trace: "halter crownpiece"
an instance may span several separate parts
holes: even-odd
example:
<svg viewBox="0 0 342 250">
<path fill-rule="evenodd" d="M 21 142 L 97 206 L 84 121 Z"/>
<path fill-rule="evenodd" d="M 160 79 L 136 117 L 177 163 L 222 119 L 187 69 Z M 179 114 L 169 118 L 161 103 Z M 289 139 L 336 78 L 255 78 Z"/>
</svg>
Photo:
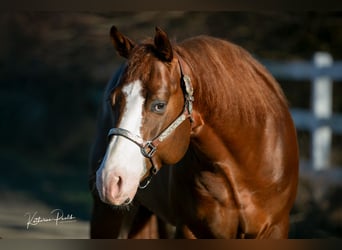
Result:
<svg viewBox="0 0 342 250">
<path fill-rule="evenodd" d="M 185 85 L 186 95 L 185 93 L 186 102 L 188 102 L 188 111 L 191 116 L 192 112 L 192 103 L 194 100 L 193 93 L 193 89 L 190 78 L 188 75 L 183 75 L 183 77 L 182 78 Z M 192 122 L 192 117 L 190 117 L 190 118 Z"/>
<path fill-rule="evenodd" d="M 193 93 L 193 89 L 189 75 L 184 75 L 182 69 L 181 65 L 180 60 L 178 60 L 180 68 L 181 78 L 181 86 L 183 90 L 184 94 L 184 105 L 183 112 L 165 129 L 157 136 L 151 140 L 145 140 L 139 136 L 134 134 L 127 130 L 122 128 L 112 128 L 109 130 L 108 137 L 115 135 L 124 137 L 139 146 L 143 156 L 149 159 L 152 165 L 151 173 L 144 185 L 139 185 L 139 188 L 143 189 L 150 183 L 152 176 L 156 174 L 158 171 L 153 161 L 153 156 L 157 150 L 158 144 L 163 141 L 172 134 L 177 127 L 182 124 L 188 117 L 192 123 L 192 103 L 194 100 Z"/>
</svg>

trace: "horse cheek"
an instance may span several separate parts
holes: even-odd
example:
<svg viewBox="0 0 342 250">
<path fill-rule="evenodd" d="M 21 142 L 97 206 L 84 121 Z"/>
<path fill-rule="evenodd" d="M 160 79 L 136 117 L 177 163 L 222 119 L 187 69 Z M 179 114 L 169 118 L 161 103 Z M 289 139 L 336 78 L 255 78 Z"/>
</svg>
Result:
<svg viewBox="0 0 342 250">
<path fill-rule="evenodd" d="M 170 137 L 166 139 L 162 146 L 160 150 L 161 152 L 160 156 L 161 160 L 164 165 L 171 165 L 175 164 L 181 160 L 184 156 L 187 151 L 188 148 L 190 143 L 190 138 L 191 126 L 189 122 L 185 122 L 179 126 L 176 130 Z"/>
</svg>

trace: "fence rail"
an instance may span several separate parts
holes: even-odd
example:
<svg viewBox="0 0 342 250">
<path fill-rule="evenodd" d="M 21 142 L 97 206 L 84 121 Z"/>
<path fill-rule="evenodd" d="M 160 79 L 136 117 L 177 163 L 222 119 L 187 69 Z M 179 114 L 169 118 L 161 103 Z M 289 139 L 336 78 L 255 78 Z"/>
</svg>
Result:
<svg viewBox="0 0 342 250">
<path fill-rule="evenodd" d="M 318 52 L 313 55 L 313 60 L 309 62 L 301 61 L 282 62 L 267 60 L 260 60 L 265 66 L 272 73 L 274 77 L 280 80 L 295 80 L 293 81 L 307 80 L 311 81 L 311 110 L 307 110 L 295 108 L 290 109 L 297 129 L 306 130 L 310 131 L 311 137 L 310 164 L 314 170 L 320 170 L 327 169 L 331 166 L 330 157 L 332 138 L 332 133 L 342 134 L 342 114 L 338 113 L 333 114 L 332 105 L 333 82 L 342 82 L 342 61 L 337 61 L 333 62 L 333 57 L 328 53 L 322 52 Z"/>
<path fill-rule="evenodd" d="M 331 66 L 321 68 L 316 66 L 314 62 L 304 61 L 294 61 L 284 62 L 269 60 L 260 60 L 276 78 L 283 79 L 300 81 L 301 80 L 309 80 L 319 76 L 325 75 L 330 77 L 336 81 L 342 81 L 342 61 L 338 61 L 334 62 Z"/>
</svg>

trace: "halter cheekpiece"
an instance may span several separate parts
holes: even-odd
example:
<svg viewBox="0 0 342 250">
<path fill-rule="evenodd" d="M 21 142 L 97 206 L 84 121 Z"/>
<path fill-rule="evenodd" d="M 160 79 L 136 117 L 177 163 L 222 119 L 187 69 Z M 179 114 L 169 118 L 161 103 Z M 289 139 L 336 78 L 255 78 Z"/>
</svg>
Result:
<svg viewBox="0 0 342 250">
<path fill-rule="evenodd" d="M 153 175 L 155 175 L 158 171 L 153 161 L 153 157 L 157 150 L 159 143 L 163 141 L 172 134 L 177 127 L 189 118 L 192 123 L 192 104 L 194 100 L 193 93 L 193 89 L 189 75 L 184 75 L 183 72 L 180 60 L 178 60 L 180 69 L 181 77 L 180 81 L 184 96 L 184 105 L 183 112 L 165 129 L 157 136 L 150 140 L 145 140 L 139 136 L 134 134 L 127 130 L 122 128 L 112 128 L 109 130 L 108 137 L 115 136 L 122 136 L 136 144 L 140 149 L 143 156 L 149 159 L 152 165 L 149 176 L 147 178 L 144 182 L 144 184 L 140 183 L 139 188 L 143 189 L 147 187 L 151 180 Z"/>
</svg>

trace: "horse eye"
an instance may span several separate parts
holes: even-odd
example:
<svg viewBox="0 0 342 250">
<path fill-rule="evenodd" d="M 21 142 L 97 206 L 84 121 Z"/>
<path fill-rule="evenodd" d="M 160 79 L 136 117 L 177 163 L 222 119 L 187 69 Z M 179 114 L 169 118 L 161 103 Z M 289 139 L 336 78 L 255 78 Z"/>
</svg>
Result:
<svg viewBox="0 0 342 250">
<path fill-rule="evenodd" d="M 166 108 L 166 104 L 165 102 L 161 102 L 160 101 L 152 103 L 151 110 L 153 112 L 158 113 L 160 114 L 164 112 Z"/>
</svg>

